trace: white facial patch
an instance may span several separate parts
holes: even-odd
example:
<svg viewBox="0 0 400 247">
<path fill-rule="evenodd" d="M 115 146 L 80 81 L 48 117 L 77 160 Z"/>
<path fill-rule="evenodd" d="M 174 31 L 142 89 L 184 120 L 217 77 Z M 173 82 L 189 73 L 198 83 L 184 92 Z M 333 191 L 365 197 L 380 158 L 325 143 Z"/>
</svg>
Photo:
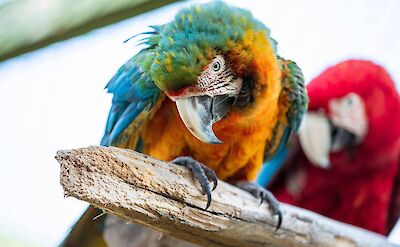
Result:
<svg viewBox="0 0 400 247">
<path fill-rule="evenodd" d="M 171 100 L 175 101 L 179 99 L 191 97 L 196 96 L 206 96 L 213 97 L 219 95 L 224 95 L 231 96 L 236 98 L 239 94 L 242 87 L 243 81 L 241 77 L 237 77 L 235 73 L 229 64 L 225 60 L 223 56 L 217 55 L 206 68 L 202 71 L 198 77 L 196 84 L 182 88 L 178 92 L 170 91 L 165 92 Z"/>
<path fill-rule="evenodd" d="M 329 103 L 329 109 L 331 113 L 331 119 L 333 124 L 346 130 L 354 134 L 356 138 L 357 143 L 361 143 L 363 141 L 368 130 L 368 121 L 363 100 L 360 96 L 354 93 L 350 93 L 345 96 L 341 98 L 332 100 Z"/>
<path fill-rule="evenodd" d="M 236 77 L 234 72 L 230 66 L 226 62 L 223 56 L 217 55 L 203 72 L 199 75 L 196 87 L 199 89 L 198 95 L 206 95 L 212 97 L 219 95 L 238 95 L 241 89 L 243 81 L 241 77 Z M 191 96 L 196 96 L 195 94 Z"/>
</svg>

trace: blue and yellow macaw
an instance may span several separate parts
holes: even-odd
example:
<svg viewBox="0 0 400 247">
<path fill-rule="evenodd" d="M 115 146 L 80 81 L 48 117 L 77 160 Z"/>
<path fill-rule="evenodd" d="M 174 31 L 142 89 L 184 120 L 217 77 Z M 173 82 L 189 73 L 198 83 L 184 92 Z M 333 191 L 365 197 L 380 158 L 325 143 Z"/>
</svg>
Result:
<svg viewBox="0 0 400 247">
<path fill-rule="evenodd" d="M 137 150 L 154 157 L 188 167 L 199 182 L 203 193 L 207 195 L 207 209 L 211 201 L 211 188 L 209 180 L 216 186 L 217 177 L 234 184 L 256 195 L 260 195 L 271 204 L 272 213 L 279 216 L 278 228 L 281 220 L 279 205 L 274 197 L 269 192 L 253 183 L 265 159 L 269 159 L 284 146 L 291 134 L 297 130 L 307 106 L 308 101 L 301 71 L 294 62 L 278 57 L 276 49 L 277 44 L 270 36 L 270 30 L 264 25 L 253 17 L 249 11 L 217 1 L 201 5 L 196 5 L 178 12 L 174 20 L 164 25 L 153 26 L 151 31 L 144 34 L 143 43 L 146 47 L 122 66 L 106 87 L 109 93 L 113 94 L 112 105 L 101 144 L 105 146 L 115 146 Z"/>
</svg>

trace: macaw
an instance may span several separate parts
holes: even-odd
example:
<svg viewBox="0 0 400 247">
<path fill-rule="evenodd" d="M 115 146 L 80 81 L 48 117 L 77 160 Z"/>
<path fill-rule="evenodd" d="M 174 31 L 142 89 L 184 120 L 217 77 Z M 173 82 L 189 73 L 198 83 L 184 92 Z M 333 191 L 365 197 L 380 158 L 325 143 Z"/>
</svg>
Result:
<svg viewBox="0 0 400 247">
<path fill-rule="evenodd" d="M 281 172 L 274 178 L 269 188 L 280 201 L 308 209 L 335 219 L 383 234 L 388 234 L 390 229 L 394 226 L 399 216 L 400 186 L 400 98 L 393 81 L 384 68 L 369 61 L 361 60 L 347 60 L 327 69 L 309 83 L 307 87 L 310 100 L 309 111 L 306 115 L 299 132 L 298 139 L 300 145 L 295 145 L 287 151 L 289 153 Z"/>
<path fill-rule="evenodd" d="M 111 145 L 136 150 L 159 159 L 188 167 L 200 184 L 203 194 L 207 195 L 206 209 L 211 205 L 211 190 L 217 186 L 217 178 L 227 181 L 244 189 L 270 204 L 272 214 L 278 216 L 277 228 L 281 223 L 281 215 L 278 202 L 270 192 L 252 182 L 261 168 L 264 159 L 270 159 L 277 151 L 283 147 L 292 133 L 296 132 L 307 107 L 308 100 L 301 71 L 293 61 L 286 60 L 277 55 L 276 41 L 271 38 L 269 29 L 253 17 L 249 11 L 231 6 L 219 1 L 182 9 L 172 21 L 164 25 L 154 26 L 141 41 L 145 48 L 123 65 L 106 86 L 107 91 L 113 94 L 112 104 L 101 144 L 105 146 Z"/>
</svg>

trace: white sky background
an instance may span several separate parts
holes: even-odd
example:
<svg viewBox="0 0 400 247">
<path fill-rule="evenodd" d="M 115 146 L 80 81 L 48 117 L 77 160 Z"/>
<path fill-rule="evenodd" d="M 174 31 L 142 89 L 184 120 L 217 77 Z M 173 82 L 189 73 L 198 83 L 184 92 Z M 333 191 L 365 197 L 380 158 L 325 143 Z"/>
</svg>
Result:
<svg viewBox="0 0 400 247">
<path fill-rule="evenodd" d="M 101 138 L 112 96 L 105 94 L 104 86 L 120 66 L 138 50 L 134 46 L 135 42 L 121 43 L 129 36 L 147 30 L 146 26 L 168 22 L 180 8 L 189 3 L 178 3 L 92 32 L 7 61 L 0 64 L 0 128 L 2 132 L 0 146 L 0 233 L 17 236 L 39 246 L 55 246 L 64 236 L 70 227 L 87 205 L 72 198 L 64 199 L 59 180 L 59 167 L 54 157 L 57 150 L 81 147 L 98 144 Z M 231 0 L 232 4 L 250 9 L 256 17 L 265 23 L 272 30 L 272 35 L 279 43 L 279 51 L 281 55 L 297 62 L 302 69 L 307 82 L 328 66 L 347 58 L 362 58 L 371 59 L 387 68 L 396 81 L 400 83 L 400 1 L 395 0 L 375 1 L 342 0 L 316 1 L 261 1 Z M 400 243 L 400 233 L 393 237 Z"/>
</svg>

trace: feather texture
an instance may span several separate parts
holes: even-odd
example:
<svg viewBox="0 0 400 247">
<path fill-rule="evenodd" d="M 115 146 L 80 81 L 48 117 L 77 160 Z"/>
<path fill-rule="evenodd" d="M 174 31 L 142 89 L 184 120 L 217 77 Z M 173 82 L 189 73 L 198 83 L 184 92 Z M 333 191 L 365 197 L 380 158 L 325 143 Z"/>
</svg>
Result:
<svg viewBox="0 0 400 247">
<path fill-rule="evenodd" d="M 130 125 L 129 132 L 133 134 L 132 138 L 137 139 L 138 131 L 144 121 L 151 115 L 158 100 L 162 99 L 161 92 L 150 77 L 148 73 L 148 61 L 152 61 L 153 57 L 152 50 L 148 48 L 139 53 L 122 66 L 114 77 L 110 81 L 107 85 L 108 92 L 113 94 L 113 99 L 105 130 L 105 133 L 100 144 L 105 146 L 114 145 L 119 146 L 126 140 L 128 133 L 121 135 Z"/>
<path fill-rule="evenodd" d="M 282 77 L 282 84 L 283 88 L 280 95 L 279 102 L 280 111 L 279 112 L 278 119 L 273 130 L 273 136 L 271 140 L 267 145 L 264 157 L 264 167 L 258 177 L 258 182 L 262 185 L 267 185 L 275 175 L 275 174 L 279 172 L 287 154 L 286 146 L 291 136 L 297 131 L 300 126 L 301 121 L 308 107 L 308 98 L 302 73 L 299 67 L 292 61 L 279 58 L 281 63 Z"/>
</svg>

